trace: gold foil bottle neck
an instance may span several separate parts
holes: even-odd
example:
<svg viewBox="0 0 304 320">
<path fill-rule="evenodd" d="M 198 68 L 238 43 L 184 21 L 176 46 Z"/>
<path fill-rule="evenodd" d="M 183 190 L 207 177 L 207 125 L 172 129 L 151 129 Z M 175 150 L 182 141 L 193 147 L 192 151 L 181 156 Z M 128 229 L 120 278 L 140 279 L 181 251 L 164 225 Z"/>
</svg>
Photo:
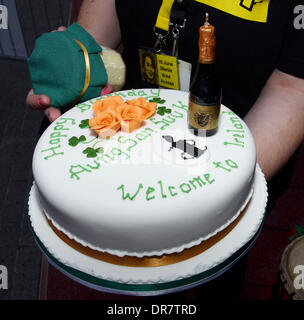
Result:
<svg viewBox="0 0 304 320">
<path fill-rule="evenodd" d="M 206 14 L 205 21 L 204 25 L 200 27 L 199 32 L 199 62 L 202 63 L 213 63 L 215 59 L 215 48 L 216 44 L 215 31 L 215 27 L 210 24 L 209 21 L 209 16 L 207 12 Z"/>
</svg>

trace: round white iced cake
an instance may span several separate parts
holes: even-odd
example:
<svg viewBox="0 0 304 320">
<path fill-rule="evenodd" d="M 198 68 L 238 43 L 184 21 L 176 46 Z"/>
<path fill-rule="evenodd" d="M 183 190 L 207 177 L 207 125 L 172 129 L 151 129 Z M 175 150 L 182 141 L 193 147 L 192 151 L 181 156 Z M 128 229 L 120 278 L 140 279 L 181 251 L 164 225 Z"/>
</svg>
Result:
<svg viewBox="0 0 304 320">
<path fill-rule="evenodd" d="M 125 100 L 141 97 L 157 103 L 157 111 L 152 117 L 144 121 L 141 127 L 130 133 L 119 131 L 109 139 L 101 139 L 88 125 L 88 120 L 93 117 L 92 105 L 98 98 L 79 104 L 64 114 L 49 126 L 38 141 L 33 158 L 33 173 L 42 209 L 54 226 L 72 239 L 90 248 L 120 256 L 128 255 L 139 257 L 174 253 L 196 245 L 209 238 L 225 228 L 235 219 L 245 207 L 252 194 L 256 164 L 256 150 L 253 138 L 247 126 L 234 112 L 224 106 L 221 107 L 218 131 L 215 135 L 208 137 L 196 137 L 188 128 L 187 122 L 188 102 L 188 93 L 172 90 L 146 89 L 115 92 Z"/>
</svg>

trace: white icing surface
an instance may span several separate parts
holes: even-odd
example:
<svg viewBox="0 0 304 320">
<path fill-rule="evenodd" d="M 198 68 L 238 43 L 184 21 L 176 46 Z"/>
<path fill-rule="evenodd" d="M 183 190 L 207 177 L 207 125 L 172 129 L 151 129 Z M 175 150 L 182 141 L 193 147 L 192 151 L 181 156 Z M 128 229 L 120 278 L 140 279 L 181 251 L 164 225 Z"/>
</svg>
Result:
<svg viewBox="0 0 304 320">
<path fill-rule="evenodd" d="M 67 275 L 80 282 L 94 289 L 116 293 L 126 293 L 134 295 L 146 295 L 143 291 L 137 292 L 133 290 L 127 291 L 116 290 L 87 279 L 85 275 L 91 275 L 99 279 L 104 280 L 112 281 L 116 283 L 143 285 L 148 284 L 157 284 L 156 291 L 152 291 L 147 292 L 148 295 L 157 294 L 161 288 L 162 293 L 169 293 L 158 285 L 181 279 L 186 279 L 209 270 L 224 262 L 250 241 L 257 233 L 262 223 L 265 211 L 267 200 L 267 188 L 265 179 L 259 167 L 257 165 L 255 176 L 254 192 L 251 200 L 244 214 L 236 226 L 222 239 L 207 250 L 189 259 L 173 264 L 157 267 L 128 267 L 115 265 L 95 259 L 76 250 L 60 239 L 53 231 L 47 221 L 39 202 L 38 190 L 34 184 L 31 190 L 28 204 L 31 223 L 35 233 L 44 246 L 43 253 L 49 254 L 67 267 L 71 267 L 85 273 L 83 276 L 79 275 L 76 277 L 67 271 L 62 270 L 58 263 L 53 260 L 48 260 Z M 208 276 L 206 278 L 202 275 L 201 283 L 210 280 Z"/>
<path fill-rule="evenodd" d="M 94 139 L 94 135 L 89 129 L 78 127 L 81 121 L 92 117 L 91 105 L 96 99 L 80 104 L 64 114 L 45 131 L 35 149 L 33 160 L 33 174 L 38 189 L 42 207 L 57 228 L 65 233 L 71 238 L 91 248 L 121 256 L 126 255 L 142 256 L 178 252 L 199 243 L 221 230 L 235 219 L 246 204 L 252 193 L 256 161 L 256 153 L 254 141 L 248 128 L 236 115 L 229 114 L 230 110 L 222 105 L 218 134 L 211 137 L 194 137 L 187 128 L 187 117 L 188 93 L 170 90 L 151 89 L 120 92 L 126 100 L 143 95 L 146 99 L 158 97 L 166 101 L 159 105 L 171 110 L 170 114 L 161 115 L 155 114 L 151 120 L 146 120 L 144 126 L 130 134 L 119 132 L 109 140 Z M 207 149 L 199 159 L 182 160 L 181 151 L 175 148 L 168 152 L 170 144 L 161 137 L 169 134 L 176 142 L 180 139 L 195 140 L 196 146 L 203 150 L 207 145 Z M 104 151 L 93 158 L 87 158 L 83 151 L 88 147 L 96 149 L 102 147 Z M 76 146 L 69 146 L 69 138 L 83 136 L 87 139 Z M 122 200 L 122 188 L 132 196 L 139 190 L 133 200 Z M 201 186 L 192 179 L 200 177 Z"/>
</svg>

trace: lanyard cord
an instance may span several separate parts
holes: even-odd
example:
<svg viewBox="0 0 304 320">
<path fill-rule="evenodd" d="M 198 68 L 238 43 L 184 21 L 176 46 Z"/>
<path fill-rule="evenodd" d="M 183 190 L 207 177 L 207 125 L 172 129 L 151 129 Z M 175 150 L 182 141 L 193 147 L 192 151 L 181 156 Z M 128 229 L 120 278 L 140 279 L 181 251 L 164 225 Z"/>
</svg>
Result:
<svg viewBox="0 0 304 320">
<path fill-rule="evenodd" d="M 163 0 L 162 4 L 160 8 L 156 22 L 155 27 L 162 30 L 167 31 L 169 30 L 169 23 L 171 12 L 172 6 L 175 0 Z"/>
<path fill-rule="evenodd" d="M 183 0 L 163 0 L 161 7 L 160 7 L 156 23 L 153 30 L 157 38 L 156 42 L 154 46 L 154 51 L 158 53 L 162 52 L 162 46 L 165 45 L 165 39 L 168 35 L 170 26 L 172 26 L 172 33 L 174 41 L 173 44 L 173 48 L 172 55 L 175 55 L 177 52 L 177 40 L 179 36 L 179 32 L 180 28 L 184 28 L 186 20 L 185 18 L 185 11 L 182 5 Z"/>
<path fill-rule="evenodd" d="M 267 22 L 267 18 L 268 8 L 270 0 L 257 1 L 251 0 L 231 1 L 233 0 L 192 0 L 198 2 L 225 12 L 233 15 L 243 19 L 264 23 Z M 170 26 L 170 20 L 172 16 L 172 12 L 170 12 L 179 6 L 178 10 L 182 10 L 182 6 L 181 4 L 183 0 L 162 0 L 162 4 L 159 11 L 156 22 L 155 27 L 168 33 Z"/>
<path fill-rule="evenodd" d="M 169 30 L 170 25 L 183 25 L 184 23 L 185 12 L 183 6 L 182 8 L 182 4 L 183 0 L 163 0 L 162 4 L 160 8 L 155 26 L 155 28 L 161 29 L 162 30 L 168 32 Z"/>
</svg>

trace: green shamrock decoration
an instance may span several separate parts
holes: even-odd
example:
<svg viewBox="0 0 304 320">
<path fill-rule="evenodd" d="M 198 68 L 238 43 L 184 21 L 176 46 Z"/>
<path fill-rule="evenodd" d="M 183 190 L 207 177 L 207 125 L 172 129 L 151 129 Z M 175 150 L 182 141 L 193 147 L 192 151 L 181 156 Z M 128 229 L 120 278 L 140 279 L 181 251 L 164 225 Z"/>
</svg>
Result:
<svg viewBox="0 0 304 320">
<path fill-rule="evenodd" d="M 75 136 L 71 137 L 68 141 L 69 141 L 69 145 L 74 147 L 75 146 L 79 145 L 77 144 L 86 140 L 86 137 L 83 135 L 82 135 L 78 138 Z"/>
<path fill-rule="evenodd" d="M 166 102 L 166 100 L 162 99 L 159 97 L 155 97 L 151 99 L 150 98 L 149 102 L 155 102 L 159 104 L 162 104 Z"/>
<path fill-rule="evenodd" d="M 89 158 L 93 158 L 98 156 L 98 153 L 101 153 L 105 150 L 102 147 L 94 149 L 95 148 L 87 147 L 83 152 L 83 154 L 86 154 L 86 157 Z"/>
<path fill-rule="evenodd" d="M 89 121 L 89 119 L 84 119 L 86 120 L 82 120 L 80 125 L 78 126 L 81 128 L 90 128 Z"/>
<path fill-rule="evenodd" d="M 164 106 L 160 106 L 162 107 L 158 107 L 157 110 L 157 114 L 161 115 L 162 116 L 166 114 L 164 113 L 169 114 L 170 114 L 172 110 L 170 109 L 168 109 Z"/>
</svg>

